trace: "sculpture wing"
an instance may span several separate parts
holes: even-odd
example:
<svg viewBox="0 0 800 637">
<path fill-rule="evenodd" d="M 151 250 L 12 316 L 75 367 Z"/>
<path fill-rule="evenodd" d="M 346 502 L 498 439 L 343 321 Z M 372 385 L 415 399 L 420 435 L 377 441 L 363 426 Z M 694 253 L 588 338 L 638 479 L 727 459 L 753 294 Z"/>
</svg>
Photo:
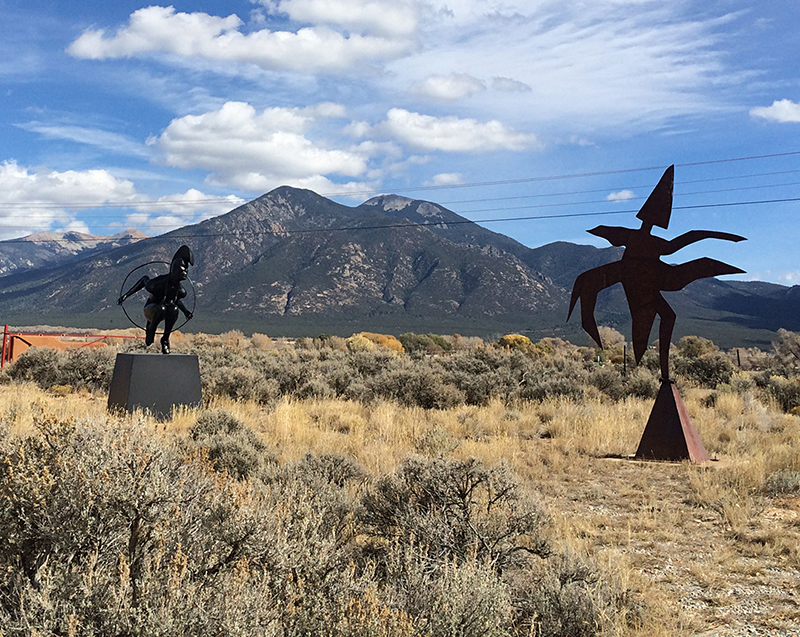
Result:
<svg viewBox="0 0 800 637">
<path fill-rule="evenodd" d="M 666 268 L 661 269 L 659 279 L 659 289 L 663 291 L 678 291 L 690 283 L 698 279 L 730 274 L 739 274 L 745 272 L 741 269 L 710 258 L 704 257 L 680 265 L 672 266 L 665 264 Z"/>
<path fill-rule="evenodd" d="M 581 300 L 581 307 L 582 327 L 602 349 L 602 342 L 594 316 L 594 311 L 598 293 L 602 290 L 621 281 L 622 275 L 622 263 L 618 261 L 591 269 L 579 275 L 575 281 L 572 292 L 567 320 L 568 321 L 579 298 Z"/>
<path fill-rule="evenodd" d="M 746 240 L 746 238 L 739 235 L 724 232 L 700 230 L 694 230 L 685 233 L 667 242 L 665 250 L 660 253 L 663 255 L 671 254 L 690 244 L 706 239 L 714 239 L 725 240 L 735 242 Z"/>
<path fill-rule="evenodd" d="M 586 232 L 605 239 L 614 246 L 624 246 L 629 242 L 631 235 L 635 231 L 628 228 L 608 226 L 600 225 Z"/>
</svg>

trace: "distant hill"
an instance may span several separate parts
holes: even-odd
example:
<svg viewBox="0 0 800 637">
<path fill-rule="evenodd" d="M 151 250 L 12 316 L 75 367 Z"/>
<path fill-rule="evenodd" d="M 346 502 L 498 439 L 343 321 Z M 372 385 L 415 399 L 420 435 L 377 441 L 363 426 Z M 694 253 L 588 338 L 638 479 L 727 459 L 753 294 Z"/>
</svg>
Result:
<svg viewBox="0 0 800 637">
<path fill-rule="evenodd" d="M 129 229 L 114 235 L 103 235 L 99 236 L 78 232 L 44 232 L 32 234 L 19 239 L 0 241 L 0 276 L 16 272 L 43 267 L 59 265 L 74 260 L 91 256 L 147 238 L 141 231 L 133 229 Z"/>
<path fill-rule="evenodd" d="M 0 278 L 0 321 L 11 323 L 40 323 L 50 320 L 64 325 L 121 326 L 126 322 L 115 302 L 123 280 L 134 267 L 150 261 L 167 261 L 182 243 L 192 246 L 197 262 L 190 272 L 197 291 L 197 310 L 192 329 L 214 331 L 237 328 L 277 335 L 347 334 L 364 329 L 396 333 L 407 331 L 493 335 L 510 331 L 526 333 L 536 339 L 553 334 L 581 342 L 587 341 L 576 318 L 565 324 L 567 303 L 574 278 L 582 271 L 620 258 L 620 248 L 603 249 L 560 242 L 532 249 L 504 235 L 483 228 L 434 203 L 391 195 L 378 196 L 354 208 L 342 205 L 308 191 L 283 186 L 224 215 L 162 235 L 119 246 L 97 247 L 89 257 L 77 254 L 53 267 L 47 263 Z M 800 288 L 745 282 L 728 282 L 709 279 L 694 283 L 668 297 L 678 313 L 676 337 L 689 332 L 706 336 L 727 347 L 769 343 L 778 327 L 800 331 Z M 626 330 L 630 318 L 620 285 L 601 294 L 597 321 Z M 140 316 L 145 297 L 143 292 L 125 304 L 132 316 Z"/>
</svg>

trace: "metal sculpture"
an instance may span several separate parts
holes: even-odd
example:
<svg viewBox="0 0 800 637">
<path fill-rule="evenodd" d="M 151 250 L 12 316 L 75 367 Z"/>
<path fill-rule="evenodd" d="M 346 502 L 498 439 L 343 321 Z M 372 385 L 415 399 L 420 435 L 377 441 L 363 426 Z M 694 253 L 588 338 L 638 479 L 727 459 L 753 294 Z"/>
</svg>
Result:
<svg viewBox="0 0 800 637">
<path fill-rule="evenodd" d="M 588 231 L 609 241 L 613 246 L 625 246 L 622 258 L 618 261 L 589 270 L 578 276 L 574 284 L 569 307 L 568 321 L 578 300 L 581 304 L 582 327 L 602 349 L 603 345 L 594 316 L 597 297 L 600 291 L 617 283 L 622 283 L 632 318 L 632 337 L 635 360 L 638 364 L 646 351 L 655 316 L 659 315 L 659 356 L 662 384 L 661 390 L 643 438 L 644 443 L 648 430 L 658 431 L 660 421 L 672 419 L 675 423 L 670 428 L 680 427 L 686 441 L 695 437 L 702 451 L 699 457 L 706 455 L 676 391 L 671 385 L 669 370 L 669 351 L 676 315 L 662 295 L 663 291 L 677 291 L 696 279 L 745 272 L 740 269 L 710 258 L 701 258 L 679 265 L 672 265 L 662 262 L 660 257 L 672 254 L 692 243 L 711 238 L 737 242 L 746 239 L 741 236 L 723 232 L 699 230 L 689 231 L 669 241 L 651 234 L 653 226 L 668 228 L 672 207 L 674 175 L 674 166 L 670 165 L 636 216 L 642 221 L 640 229 L 600 226 Z M 649 449 L 653 456 L 674 456 L 683 452 L 673 450 L 662 454 L 665 443 L 655 442 L 656 448 Z"/>
<path fill-rule="evenodd" d="M 143 275 L 127 292 L 121 294 L 117 302 L 122 306 L 126 299 L 144 288 L 150 295 L 144 307 L 144 315 L 147 320 L 145 331 L 145 342 L 149 347 L 154 341 L 159 324 L 163 321 L 163 333 L 160 341 L 162 354 L 170 354 L 169 338 L 177 320 L 179 309 L 185 316 L 187 321 L 193 318 L 193 311 L 188 310 L 182 301 L 188 295 L 181 282 L 188 280 L 188 267 L 195 264 L 191 249 L 184 244 L 178 249 L 169 265 L 169 273 L 151 278 Z"/>
</svg>

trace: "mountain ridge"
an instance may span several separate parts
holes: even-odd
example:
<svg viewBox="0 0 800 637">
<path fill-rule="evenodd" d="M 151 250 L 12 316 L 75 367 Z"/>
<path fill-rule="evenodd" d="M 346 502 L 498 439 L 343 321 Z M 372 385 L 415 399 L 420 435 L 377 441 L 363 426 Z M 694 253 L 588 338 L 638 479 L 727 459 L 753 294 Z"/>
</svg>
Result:
<svg viewBox="0 0 800 637">
<path fill-rule="evenodd" d="M 442 331 L 487 334 L 514 331 L 537 337 L 556 335 L 586 341 L 577 319 L 565 324 L 567 303 L 573 280 L 580 272 L 619 259 L 622 248 L 605 248 L 558 242 L 532 249 L 511 238 L 478 225 L 436 203 L 394 195 L 380 195 L 351 208 L 309 191 L 283 186 L 242 205 L 225 214 L 161 235 L 106 249 L 50 267 L 38 267 L 0 277 L 0 306 L 10 322 L 34 316 L 38 325 L 46 316 L 124 326 L 123 318 L 115 302 L 126 273 L 148 261 L 168 261 L 182 243 L 192 246 L 197 262 L 190 272 L 199 298 L 193 329 L 216 331 L 235 328 L 279 334 L 350 333 L 361 330 Z M 735 345 L 768 344 L 778 327 L 800 330 L 800 290 L 772 284 L 706 279 L 666 296 L 678 313 L 676 336 L 693 332 Z M 598 321 L 625 330 L 630 320 L 621 285 L 600 294 L 597 310 Z"/>
</svg>

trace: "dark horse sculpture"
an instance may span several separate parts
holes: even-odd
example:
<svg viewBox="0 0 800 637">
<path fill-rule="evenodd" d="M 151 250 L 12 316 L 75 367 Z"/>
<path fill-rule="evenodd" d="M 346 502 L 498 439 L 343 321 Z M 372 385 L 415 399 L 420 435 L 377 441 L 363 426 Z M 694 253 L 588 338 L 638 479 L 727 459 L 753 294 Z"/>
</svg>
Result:
<svg viewBox="0 0 800 637">
<path fill-rule="evenodd" d="M 185 314 L 187 321 L 194 316 L 184 305 L 183 300 L 188 294 L 181 283 L 187 279 L 189 265 L 194 265 L 194 259 L 191 249 L 185 244 L 178 249 L 171 261 L 169 273 L 151 278 L 145 275 L 117 300 L 120 305 L 129 297 L 144 288 L 150 295 L 144 307 L 144 315 L 147 320 L 145 344 L 149 346 L 154 342 L 156 331 L 160 323 L 164 321 L 163 334 L 160 340 L 162 354 L 170 354 L 169 338 L 178 316 L 178 309 Z"/>
<path fill-rule="evenodd" d="M 647 348 L 650 333 L 656 315 L 660 316 L 659 337 L 659 353 L 662 380 L 669 381 L 669 348 L 676 315 L 662 295 L 662 291 L 677 291 L 696 279 L 745 272 L 740 269 L 710 258 L 700 258 L 677 266 L 662 262 L 660 257 L 672 254 L 691 243 L 710 238 L 738 242 L 744 240 L 742 236 L 723 232 L 699 230 L 691 231 L 670 240 L 651 235 L 654 224 L 667 230 L 672 210 L 674 167 L 670 165 L 636 216 L 643 221 L 640 229 L 600 226 L 588 231 L 609 241 L 612 245 L 625 247 L 621 260 L 589 270 L 578 276 L 574 284 L 569 309 L 568 320 L 579 298 L 581 302 L 582 327 L 599 346 L 604 347 L 593 315 L 599 291 L 618 283 L 622 283 L 632 317 L 632 336 L 635 359 L 638 364 Z"/>
</svg>

